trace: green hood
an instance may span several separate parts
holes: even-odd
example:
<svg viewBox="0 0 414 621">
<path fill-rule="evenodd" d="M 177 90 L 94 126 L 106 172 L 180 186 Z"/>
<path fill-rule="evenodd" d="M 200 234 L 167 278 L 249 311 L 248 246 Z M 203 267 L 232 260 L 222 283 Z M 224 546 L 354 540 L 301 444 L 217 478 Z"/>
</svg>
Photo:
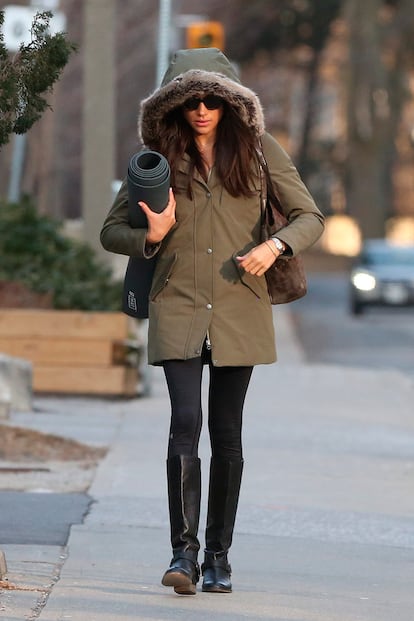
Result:
<svg viewBox="0 0 414 621">
<path fill-rule="evenodd" d="M 262 108 L 259 99 L 255 93 L 242 85 L 233 66 L 222 52 L 215 48 L 181 50 L 175 53 L 165 74 L 160 87 L 151 95 L 141 102 L 140 112 L 138 122 L 138 133 L 143 143 L 148 146 L 165 130 L 165 116 L 169 111 L 182 105 L 187 98 L 194 96 L 202 97 L 206 93 L 213 93 L 221 97 L 229 103 L 239 115 L 243 122 L 254 131 L 257 136 L 261 136 L 264 132 L 264 120 Z"/>
<path fill-rule="evenodd" d="M 198 49 L 180 50 L 175 53 L 170 62 L 170 64 L 162 80 L 161 87 L 165 86 L 169 82 L 178 76 L 188 71 L 195 69 L 202 70 L 208 72 L 219 73 L 240 84 L 240 81 L 234 68 L 224 54 L 218 48 L 202 48 Z"/>
</svg>

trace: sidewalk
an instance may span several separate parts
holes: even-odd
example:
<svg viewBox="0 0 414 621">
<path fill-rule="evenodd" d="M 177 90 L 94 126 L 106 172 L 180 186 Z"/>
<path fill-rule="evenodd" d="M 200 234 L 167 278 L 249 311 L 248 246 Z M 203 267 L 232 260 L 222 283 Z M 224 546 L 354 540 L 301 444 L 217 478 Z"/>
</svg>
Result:
<svg viewBox="0 0 414 621">
<path fill-rule="evenodd" d="M 159 583 L 170 558 L 169 533 L 166 496 L 165 463 L 169 410 L 168 400 L 161 369 L 152 369 L 153 396 L 129 401 L 77 400 L 76 427 L 71 424 L 71 410 L 63 400 L 54 401 L 60 415 L 59 432 L 89 443 L 111 442 L 107 457 L 101 462 L 89 492 L 94 501 L 84 523 L 72 527 L 67 549 L 21 550 L 3 545 L 7 559 L 21 555 L 22 576 L 31 588 L 49 581 L 54 584 L 49 595 L 41 590 L 6 594 L 9 600 L 0 604 L 0 617 L 8 621 L 34 620 L 47 621 L 159 621 L 167 619 L 235 621 L 249 619 L 257 621 L 412 621 L 414 608 L 413 580 L 414 554 L 414 389 L 412 379 L 398 373 L 306 364 L 285 308 L 275 308 L 279 364 L 256 368 L 246 402 L 244 433 L 245 472 L 231 557 L 234 593 L 228 596 L 198 592 L 196 596 L 179 597 Z M 203 510 L 200 524 L 204 527 L 209 451 L 205 425 L 199 453 L 203 464 Z M 26 564 L 32 561 L 36 573 L 31 580 Z"/>
</svg>

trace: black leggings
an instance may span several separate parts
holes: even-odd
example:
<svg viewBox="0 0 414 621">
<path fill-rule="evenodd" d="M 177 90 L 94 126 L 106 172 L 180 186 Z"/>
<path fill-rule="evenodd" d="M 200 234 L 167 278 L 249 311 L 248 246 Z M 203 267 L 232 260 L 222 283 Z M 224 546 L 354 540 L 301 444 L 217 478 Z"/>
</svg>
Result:
<svg viewBox="0 0 414 621">
<path fill-rule="evenodd" d="M 253 367 L 214 367 L 211 362 L 211 357 L 207 353 L 210 375 L 208 414 L 208 423 L 212 457 L 234 460 L 242 459 L 242 442 L 241 438 L 243 406 Z M 186 360 L 174 360 L 164 361 L 163 365 L 171 402 L 171 421 L 168 451 L 168 458 L 178 455 L 198 456 L 198 447 L 202 423 L 201 390 L 202 375 L 206 352 L 203 357 Z"/>
</svg>

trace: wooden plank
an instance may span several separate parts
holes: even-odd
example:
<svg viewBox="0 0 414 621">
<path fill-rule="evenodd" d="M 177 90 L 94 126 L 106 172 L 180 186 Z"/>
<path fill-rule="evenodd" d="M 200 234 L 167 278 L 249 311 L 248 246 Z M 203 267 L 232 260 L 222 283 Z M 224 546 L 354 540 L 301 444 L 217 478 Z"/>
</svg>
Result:
<svg viewBox="0 0 414 621">
<path fill-rule="evenodd" d="M 102 312 L 26 309 L 0 309 L 0 336 L 9 338 L 14 336 L 24 338 L 40 337 L 44 338 L 51 337 L 57 337 L 87 339 L 97 339 L 102 338 L 123 340 L 128 337 L 130 322 L 130 318 L 120 312 Z"/>
<path fill-rule="evenodd" d="M 27 359 L 34 364 L 78 365 L 87 366 L 109 366 L 113 364 L 124 364 L 126 360 L 127 348 L 122 343 L 105 339 L 86 340 L 58 338 L 54 339 L 50 338 L 12 338 L 8 339 L 0 337 L 0 351 L 9 355 Z"/>
<path fill-rule="evenodd" d="M 136 368 L 119 366 L 103 367 L 82 367 L 35 365 L 33 372 L 33 391 L 38 392 L 78 394 L 133 396 L 137 395 L 138 372 Z"/>
</svg>

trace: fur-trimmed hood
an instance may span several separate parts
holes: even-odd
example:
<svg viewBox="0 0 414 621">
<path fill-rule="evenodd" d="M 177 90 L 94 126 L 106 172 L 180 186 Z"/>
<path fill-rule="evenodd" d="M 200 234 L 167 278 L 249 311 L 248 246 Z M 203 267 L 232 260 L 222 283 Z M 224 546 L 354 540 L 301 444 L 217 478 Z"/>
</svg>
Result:
<svg viewBox="0 0 414 621">
<path fill-rule="evenodd" d="M 207 93 L 212 93 L 221 97 L 232 106 L 247 126 L 253 129 L 258 138 L 265 132 L 263 111 L 258 96 L 250 89 L 242 85 L 232 65 L 221 51 L 215 48 L 204 48 L 202 49 L 180 50 L 173 57 L 162 82 L 161 86 L 148 97 L 141 102 L 138 124 L 138 134 L 144 145 L 151 145 L 156 138 L 163 133 L 165 126 L 165 116 L 169 111 L 182 105 L 184 101 L 193 96 L 200 97 Z"/>
</svg>

